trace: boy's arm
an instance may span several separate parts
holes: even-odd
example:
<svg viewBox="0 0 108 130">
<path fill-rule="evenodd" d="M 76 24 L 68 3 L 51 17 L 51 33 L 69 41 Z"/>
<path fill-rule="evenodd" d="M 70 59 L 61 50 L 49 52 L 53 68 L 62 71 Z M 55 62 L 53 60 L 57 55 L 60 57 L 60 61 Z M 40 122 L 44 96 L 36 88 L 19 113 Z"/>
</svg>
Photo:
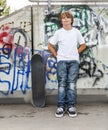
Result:
<svg viewBox="0 0 108 130">
<path fill-rule="evenodd" d="M 86 48 L 86 44 L 81 44 L 79 48 L 78 47 L 78 52 L 79 54 L 85 50 Z"/>
<path fill-rule="evenodd" d="M 55 46 L 49 43 L 48 48 L 51 53 L 52 53 L 55 58 L 57 57 L 57 53 L 54 47 Z"/>
</svg>

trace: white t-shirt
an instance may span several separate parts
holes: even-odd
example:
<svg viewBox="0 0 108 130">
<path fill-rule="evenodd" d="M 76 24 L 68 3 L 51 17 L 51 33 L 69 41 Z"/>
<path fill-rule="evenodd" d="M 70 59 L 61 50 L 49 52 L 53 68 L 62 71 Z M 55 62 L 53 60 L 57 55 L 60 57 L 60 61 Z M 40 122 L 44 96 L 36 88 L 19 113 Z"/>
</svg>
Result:
<svg viewBox="0 0 108 130">
<path fill-rule="evenodd" d="M 85 42 L 83 37 L 82 36 L 81 32 L 77 29 L 73 27 L 72 28 L 71 30 L 66 30 L 63 28 L 60 29 L 55 32 L 54 36 L 49 39 L 49 44 L 50 42 L 53 46 L 54 45 L 58 44 L 57 59 L 57 61 L 64 60 L 75 60 L 79 61 L 78 45 L 84 44 Z"/>
</svg>

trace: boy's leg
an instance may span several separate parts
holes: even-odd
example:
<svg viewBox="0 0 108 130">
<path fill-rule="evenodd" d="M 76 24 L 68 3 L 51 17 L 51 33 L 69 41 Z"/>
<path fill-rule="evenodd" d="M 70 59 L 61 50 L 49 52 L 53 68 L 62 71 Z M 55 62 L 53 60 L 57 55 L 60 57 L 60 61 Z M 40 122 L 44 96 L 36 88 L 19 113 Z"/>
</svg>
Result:
<svg viewBox="0 0 108 130">
<path fill-rule="evenodd" d="M 58 61 L 57 67 L 57 71 L 58 85 L 58 107 L 64 107 L 65 106 L 65 102 L 66 90 L 66 86 L 67 76 L 66 63 L 64 61 L 60 61 L 59 63 Z"/>
<path fill-rule="evenodd" d="M 78 76 L 79 66 L 78 62 L 77 61 L 73 61 L 69 64 L 68 65 L 68 72 L 67 87 L 67 103 L 68 107 L 74 107 L 74 106 L 76 102 L 76 84 Z"/>
<path fill-rule="evenodd" d="M 65 101 L 66 89 L 65 91 L 66 87 L 67 74 L 66 67 L 66 63 L 62 61 L 61 61 L 57 63 L 57 71 L 58 85 L 58 106 L 57 104 L 58 107 L 56 113 L 55 112 L 56 117 L 62 117 L 65 111 Z"/>
</svg>

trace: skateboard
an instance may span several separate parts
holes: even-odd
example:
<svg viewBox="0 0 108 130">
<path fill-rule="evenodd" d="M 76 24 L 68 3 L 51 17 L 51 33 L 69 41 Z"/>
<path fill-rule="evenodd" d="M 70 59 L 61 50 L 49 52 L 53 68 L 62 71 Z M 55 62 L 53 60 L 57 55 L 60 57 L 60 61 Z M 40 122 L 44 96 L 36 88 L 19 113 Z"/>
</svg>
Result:
<svg viewBox="0 0 108 130">
<path fill-rule="evenodd" d="M 31 76 L 32 80 L 31 78 L 32 84 L 32 102 L 34 106 L 39 107 L 44 107 L 45 105 L 45 77 L 44 64 L 43 57 L 39 54 L 35 54 L 32 56 L 31 63 Z"/>
</svg>

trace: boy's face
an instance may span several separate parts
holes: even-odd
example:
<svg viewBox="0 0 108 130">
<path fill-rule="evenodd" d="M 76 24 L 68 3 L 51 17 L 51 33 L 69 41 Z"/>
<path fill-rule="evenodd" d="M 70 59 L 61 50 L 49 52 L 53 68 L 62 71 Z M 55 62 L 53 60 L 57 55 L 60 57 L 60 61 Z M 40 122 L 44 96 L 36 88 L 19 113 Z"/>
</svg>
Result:
<svg viewBox="0 0 108 130">
<path fill-rule="evenodd" d="M 68 17 L 65 15 L 63 15 L 61 21 L 63 26 L 71 25 L 72 21 L 70 17 Z"/>
</svg>

